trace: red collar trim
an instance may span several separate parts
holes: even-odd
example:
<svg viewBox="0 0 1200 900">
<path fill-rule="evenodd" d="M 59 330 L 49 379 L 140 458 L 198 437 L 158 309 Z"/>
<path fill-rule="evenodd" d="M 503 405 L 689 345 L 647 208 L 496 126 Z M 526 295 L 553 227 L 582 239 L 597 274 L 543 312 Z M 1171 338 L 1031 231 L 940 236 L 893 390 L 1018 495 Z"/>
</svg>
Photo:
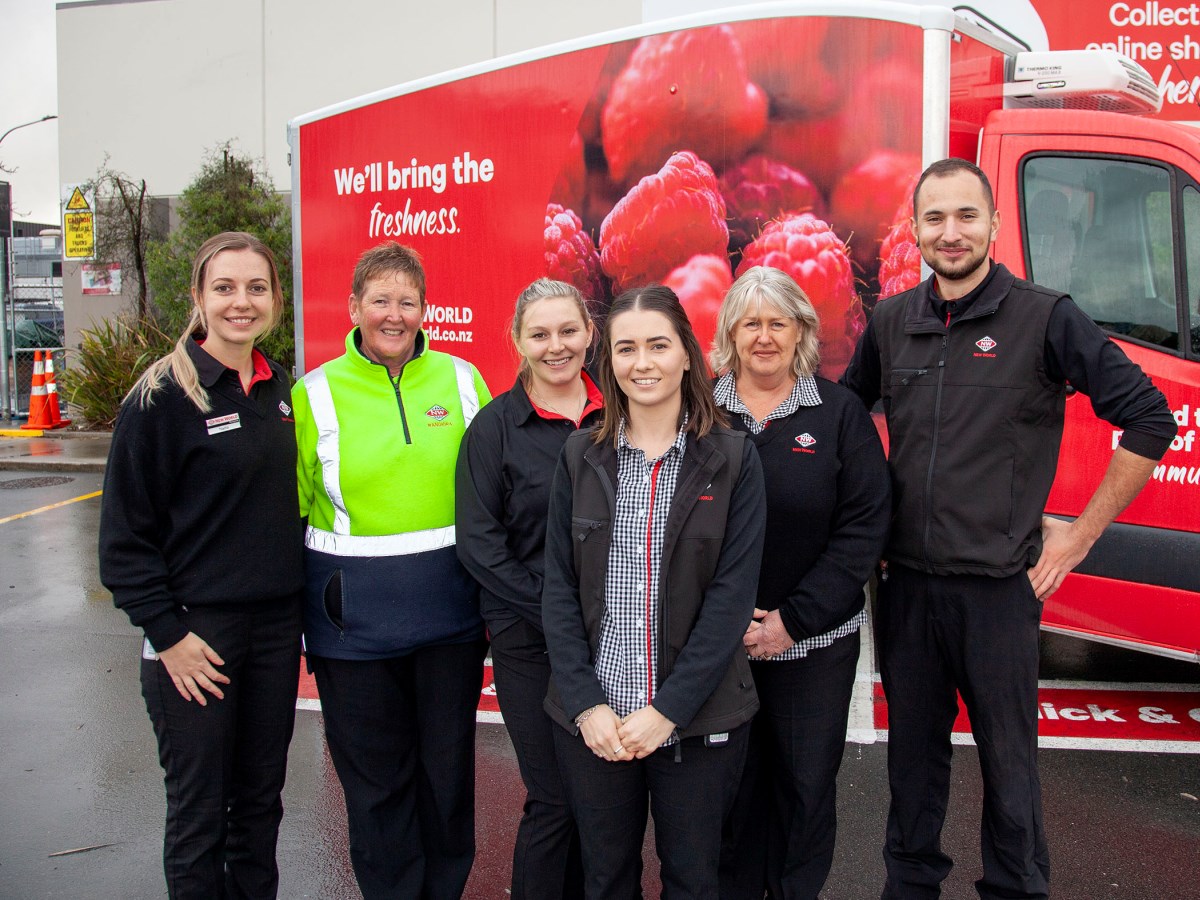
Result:
<svg viewBox="0 0 1200 900">
<path fill-rule="evenodd" d="M 267 358 L 256 346 L 252 351 L 253 372 L 247 389 L 260 381 L 269 380 L 274 376 Z M 203 347 L 205 340 L 196 340 L 197 345 Z"/>
<path fill-rule="evenodd" d="M 561 420 L 572 421 L 577 425 L 593 412 L 603 408 L 604 398 L 599 388 L 584 369 L 580 373 L 587 392 L 587 400 L 578 420 L 573 420 L 554 411 L 544 409 L 539 406 L 527 392 L 531 406 L 536 414 L 540 417 L 547 420 Z"/>
<path fill-rule="evenodd" d="M 252 351 L 252 358 L 254 366 L 254 371 L 250 381 L 251 386 L 257 382 L 269 380 L 273 377 L 273 373 L 266 357 L 256 347 Z"/>
</svg>

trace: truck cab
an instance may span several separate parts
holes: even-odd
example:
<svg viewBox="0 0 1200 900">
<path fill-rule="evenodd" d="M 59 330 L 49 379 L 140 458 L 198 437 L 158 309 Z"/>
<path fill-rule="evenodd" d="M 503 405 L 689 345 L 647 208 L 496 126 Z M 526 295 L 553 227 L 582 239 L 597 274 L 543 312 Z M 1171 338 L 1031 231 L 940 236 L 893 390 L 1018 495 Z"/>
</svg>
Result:
<svg viewBox="0 0 1200 900">
<path fill-rule="evenodd" d="M 1167 397 L 1180 431 L 1147 485 L 1046 605 L 1042 627 L 1194 661 L 1200 641 L 1200 535 L 1200 447 L 1200 303 L 1200 130 L 1106 111 L 1008 109 L 991 112 L 983 130 L 978 162 L 992 180 L 1002 224 L 994 252 L 1015 274 L 1068 293 L 1153 380 Z M 1120 433 L 1095 416 L 1083 394 L 1068 397 L 1062 451 L 1047 514 L 1077 517 L 1100 480 Z"/>
</svg>

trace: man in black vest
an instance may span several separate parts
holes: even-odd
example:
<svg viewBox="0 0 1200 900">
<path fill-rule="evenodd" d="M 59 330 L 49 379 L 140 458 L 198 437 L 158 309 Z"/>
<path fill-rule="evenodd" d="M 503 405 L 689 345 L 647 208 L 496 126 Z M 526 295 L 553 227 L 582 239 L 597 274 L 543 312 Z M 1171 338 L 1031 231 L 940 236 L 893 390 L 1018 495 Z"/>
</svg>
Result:
<svg viewBox="0 0 1200 900">
<path fill-rule="evenodd" d="M 1138 493 L 1175 435 L 1176 425 L 1162 393 L 1067 296 L 1019 279 L 987 256 L 1000 224 L 987 178 L 977 167 L 959 158 L 935 162 L 922 175 L 914 194 L 913 230 L 923 259 L 935 274 L 916 288 L 879 304 L 842 379 L 869 407 L 882 398 L 890 436 L 889 462 L 895 490 L 894 519 L 880 586 L 877 624 L 882 678 L 889 705 L 889 778 L 892 796 L 884 851 L 887 875 L 882 898 L 936 898 L 953 862 L 939 847 L 948 798 L 957 688 L 968 709 L 985 785 L 982 830 L 983 877 L 975 884 L 981 898 L 1047 898 L 1049 870 L 1036 761 L 1038 644 L 1041 604 L 1085 556 L 1102 532 Z M 1042 516 L 1056 468 L 1068 384 L 1088 396 L 1097 415 L 1125 431 L 1102 481 L 1078 519 L 1068 522 Z"/>
</svg>

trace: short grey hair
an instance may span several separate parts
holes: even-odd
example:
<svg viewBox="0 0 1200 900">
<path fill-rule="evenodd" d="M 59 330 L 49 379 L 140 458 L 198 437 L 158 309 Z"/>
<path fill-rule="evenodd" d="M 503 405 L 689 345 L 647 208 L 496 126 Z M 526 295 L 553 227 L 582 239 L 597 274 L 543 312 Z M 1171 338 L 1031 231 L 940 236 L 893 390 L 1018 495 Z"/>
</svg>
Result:
<svg viewBox="0 0 1200 900">
<path fill-rule="evenodd" d="M 801 336 L 792 364 L 793 377 L 815 374 L 820 362 L 819 337 L 820 320 L 810 300 L 794 279 L 780 269 L 756 265 L 743 273 L 728 290 L 718 315 L 714 347 L 709 357 L 714 372 L 720 373 L 730 371 L 738 375 L 739 362 L 732 334 L 739 321 L 753 308 L 758 309 L 765 303 L 783 315 L 796 321 L 800 328 Z"/>
</svg>

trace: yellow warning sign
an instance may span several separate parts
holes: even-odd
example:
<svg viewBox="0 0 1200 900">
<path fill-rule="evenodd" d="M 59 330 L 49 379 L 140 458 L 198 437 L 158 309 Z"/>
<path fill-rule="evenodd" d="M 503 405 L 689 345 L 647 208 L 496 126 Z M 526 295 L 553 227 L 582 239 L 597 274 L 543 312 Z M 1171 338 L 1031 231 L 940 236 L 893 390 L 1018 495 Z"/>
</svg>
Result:
<svg viewBox="0 0 1200 900">
<path fill-rule="evenodd" d="M 95 254 L 95 225 L 93 212 L 66 212 L 64 216 L 64 259 L 92 259 Z"/>
<path fill-rule="evenodd" d="M 76 186 L 73 191 L 65 207 L 68 211 L 91 211 L 91 208 L 86 198 L 78 186 Z"/>
</svg>

